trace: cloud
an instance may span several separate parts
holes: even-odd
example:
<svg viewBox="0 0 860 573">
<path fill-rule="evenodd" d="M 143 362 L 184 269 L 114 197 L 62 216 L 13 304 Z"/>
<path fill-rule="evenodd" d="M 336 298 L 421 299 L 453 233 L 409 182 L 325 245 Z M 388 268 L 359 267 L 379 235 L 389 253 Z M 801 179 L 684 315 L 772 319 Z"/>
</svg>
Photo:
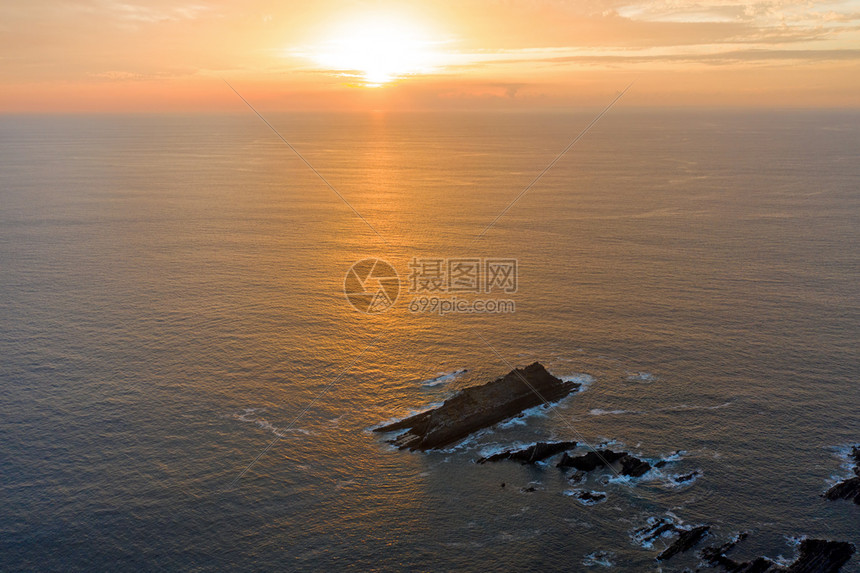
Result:
<svg viewBox="0 0 860 573">
<path fill-rule="evenodd" d="M 146 73 L 123 70 L 110 70 L 99 72 L 88 73 L 87 76 L 97 80 L 121 82 L 171 79 L 189 77 L 199 73 L 199 70 L 187 69 L 162 69 Z"/>
<path fill-rule="evenodd" d="M 89 74 L 90 77 L 107 80 L 118 81 L 145 79 L 145 75 L 137 73 L 125 71 L 104 71 L 106 72 L 94 73 Z"/>
<path fill-rule="evenodd" d="M 141 4 L 106 2 L 102 7 L 106 12 L 121 20 L 140 23 L 151 23 L 190 20 L 196 19 L 212 11 L 211 7 L 200 4 L 191 4 L 156 7 Z"/>
<path fill-rule="evenodd" d="M 726 66 L 756 64 L 777 65 L 802 62 L 810 63 L 860 61 L 860 49 L 797 49 L 752 47 L 741 49 L 729 49 L 725 46 L 693 46 L 683 50 L 674 49 L 610 50 L 554 49 L 543 53 L 538 50 L 529 50 L 525 52 L 507 51 L 502 57 L 490 58 L 451 68 L 451 71 L 509 66 L 524 67 L 577 65 L 598 67 L 647 64 L 694 64 L 713 66 Z"/>
</svg>

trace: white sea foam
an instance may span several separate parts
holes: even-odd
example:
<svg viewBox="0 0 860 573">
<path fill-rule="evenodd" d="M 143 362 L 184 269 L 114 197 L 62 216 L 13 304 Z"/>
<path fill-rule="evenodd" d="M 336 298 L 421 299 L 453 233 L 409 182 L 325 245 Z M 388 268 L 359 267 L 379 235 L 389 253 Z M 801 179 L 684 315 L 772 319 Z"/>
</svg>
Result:
<svg viewBox="0 0 860 573">
<path fill-rule="evenodd" d="M 534 407 L 524 410 L 518 415 L 505 421 L 496 424 L 496 427 L 500 429 L 505 429 L 528 424 L 528 419 L 534 417 L 545 417 L 549 409 L 543 405 L 539 405 Z"/>
<path fill-rule="evenodd" d="M 531 481 L 525 486 L 520 489 L 520 493 L 532 493 L 535 491 L 544 490 L 542 482 L 538 481 Z M 528 508 L 523 508 L 524 513 Z"/>
<path fill-rule="evenodd" d="M 444 372 L 440 373 L 435 377 L 421 382 L 421 385 L 425 387 L 435 387 L 446 384 L 468 371 L 465 369 L 460 369 L 450 372 Z"/>
<path fill-rule="evenodd" d="M 840 473 L 832 473 L 827 481 L 828 489 L 838 483 L 856 476 L 855 469 L 858 465 L 853 458 L 853 448 L 856 447 L 860 448 L 860 444 L 848 444 L 831 448 L 842 462 L 839 467 Z"/>
<path fill-rule="evenodd" d="M 606 483 L 623 484 L 631 486 L 635 486 L 638 482 L 647 480 L 651 470 L 642 475 L 644 476 L 636 477 L 619 474 L 610 476 L 604 476 Z"/>
<path fill-rule="evenodd" d="M 459 442 L 447 448 L 438 450 L 441 452 L 448 454 L 475 447 L 482 439 L 494 433 L 495 427 L 489 427 L 476 431 Z"/>
<path fill-rule="evenodd" d="M 671 537 L 676 534 L 675 529 L 680 525 L 680 521 L 672 512 L 667 512 L 665 517 L 651 517 L 647 518 L 645 525 L 630 532 L 629 536 L 634 543 L 646 549 L 651 549 L 656 541 L 659 539 Z M 665 525 L 670 526 L 670 529 L 655 536 L 653 535 L 656 530 Z"/>
<path fill-rule="evenodd" d="M 605 502 L 608 496 L 605 492 L 591 491 L 578 488 L 572 489 L 564 490 L 563 495 L 570 497 L 574 497 L 580 504 L 587 506 L 593 506 Z M 594 496 L 602 496 L 600 499 L 592 500 L 581 498 L 585 494 L 590 494 Z"/>
<path fill-rule="evenodd" d="M 611 560 L 615 558 L 615 553 L 610 551 L 596 551 L 584 556 L 582 563 L 583 565 L 588 567 L 597 566 L 609 568 L 614 566 L 614 562 Z"/>
<path fill-rule="evenodd" d="M 799 557 L 799 553 L 797 550 L 802 542 L 809 537 L 805 535 L 799 536 L 784 536 L 785 539 L 788 545 L 795 549 L 795 554 L 791 557 L 786 557 L 781 554 L 772 559 L 777 564 L 786 568 L 791 566 Z"/>
<path fill-rule="evenodd" d="M 703 406 L 682 404 L 655 409 L 648 411 L 617 409 L 607 409 L 595 408 L 590 410 L 589 414 L 594 416 L 611 415 L 644 415 L 656 413 L 681 411 L 702 410 L 718 410 L 732 405 L 732 402 L 726 402 L 717 405 Z"/>
<path fill-rule="evenodd" d="M 678 450 L 661 459 L 667 462 L 673 462 L 680 461 L 687 452 L 684 450 Z"/>
<path fill-rule="evenodd" d="M 608 410 L 596 408 L 590 410 L 588 414 L 595 416 L 612 415 L 635 414 L 640 414 L 643 412 L 626 410 L 622 409 Z"/>
<path fill-rule="evenodd" d="M 523 426 L 527 425 L 528 420 L 525 418 L 528 417 L 524 415 L 512 418 L 503 422 L 498 423 L 496 427 L 499 429 L 508 429 L 517 426 Z"/>
<path fill-rule="evenodd" d="M 674 406 L 656 409 L 654 412 L 671 411 L 706 410 L 716 410 L 728 407 L 732 405 L 733 401 L 727 401 L 727 402 L 720 404 L 708 406 L 694 405 L 681 404 Z"/>
<path fill-rule="evenodd" d="M 575 382 L 581 385 L 577 392 L 582 392 L 586 390 L 595 382 L 595 378 L 590 375 L 582 373 L 573 373 L 573 374 L 557 377 L 566 382 Z"/>
<path fill-rule="evenodd" d="M 668 486 L 677 489 L 688 487 L 697 481 L 703 474 L 702 470 L 697 469 L 686 473 L 669 475 L 666 482 Z M 689 479 L 681 479 L 686 478 L 690 475 Z"/>
<path fill-rule="evenodd" d="M 528 446 L 520 442 L 515 442 L 507 444 L 494 443 L 483 446 L 479 449 L 479 455 L 483 458 L 488 458 L 494 455 L 507 451 L 517 451 L 525 448 Z"/>
<path fill-rule="evenodd" d="M 658 379 L 656 375 L 646 372 L 637 372 L 635 373 L 628 373 L 627 378 L 628 381 L 651 382 L 655 381 Z"/>
<path fill-rule="evenodd" d="M 378 428 L 384 427 L 401 421 L 416 415 L 432 410 L 441 406 L 444 402 L 435 402 L 418 409 L 413 409 L 407 410 L 407 413 L 396 416 L 383 421 L 366 428 L 366 431 L 371 432 Z"/>
<path fill-rule="evenodd" d="M 256 408 L 246 408 L 242 414 L 236 414 L 236 419 L 243 422 L 252 423 L 263 429 L 271 432 L 276 436 L 280 438 L 286 437 L 290 433 L 298 433 L 306 435 L 317 435 L 313 432 L 305 429 L 292 427 L 283 428 L 275 426 L 267 420 L 257 415 L 257 412 L 264 412 L 264 409 Z"/>
</svg>

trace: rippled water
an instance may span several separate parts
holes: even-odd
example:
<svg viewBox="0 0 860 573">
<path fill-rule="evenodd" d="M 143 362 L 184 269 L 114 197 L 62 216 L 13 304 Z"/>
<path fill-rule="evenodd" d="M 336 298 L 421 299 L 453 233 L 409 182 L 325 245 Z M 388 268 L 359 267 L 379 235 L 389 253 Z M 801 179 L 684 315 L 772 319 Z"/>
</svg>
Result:
<svg viewBox="0 0 860 573">
<path fill-rule="evenodd" d="M 860 543 L 858 506 L 818 497 L 845 469 L 837 448 L 860 441 L 857 406 L 860 334 L 860 116 L 852 112 L 640 112 L 618 109 L 611 112 L 480 240 L 472 240 L 590 120 L 593 114 L 272 115 L 269 119 L 381 235 L 382 240 L 253 116 L 0 117 L 0 500 L 0 570 L 579 570 L 611 563 L 618 570 L 654 570 L 662 540 L 650 549 L 635 544 L 629 533 L 654 516 L 714 525 L 712 544 L 745 529 L 753 532 L 735 554 L 793 557 L 792 536 L 809 535 Z M 370 256 L 388 260 L 406 277 L 412 257 L 504 257 L 520 262 L 515 314 L 442 316 L 409 313 L 405 296 L 388 312 L 370 316 L 353 310 L 341 291 L 351 263 Z M 461 387 L 484 382 L 537 359 L 558 376 L 577 376 L 591 383 L 557 407 L 485 432 L 450 451 L 421 454 L 396 451 L 369 428 L 439 402 Z M 603 484 L 595 475 L 582 488 L 607 492 L 606 502 L 586 507 L 564 492 L 573 488 L 553 465 L 472 464 L 483 453 L 551 437 L 609 444 L 654 460 L 682 449 L 681 459 L 645 481 Z M 668 476 L 697 470 L 703 475 L 686 487 L 673 486 Z M 664 571 L 697 564 L 692 551 L 667 562 Z M 860 571 L 857 555 L 844 571 Z M 253 467 L 241 473 L 271 443 Z"/>
</svg>

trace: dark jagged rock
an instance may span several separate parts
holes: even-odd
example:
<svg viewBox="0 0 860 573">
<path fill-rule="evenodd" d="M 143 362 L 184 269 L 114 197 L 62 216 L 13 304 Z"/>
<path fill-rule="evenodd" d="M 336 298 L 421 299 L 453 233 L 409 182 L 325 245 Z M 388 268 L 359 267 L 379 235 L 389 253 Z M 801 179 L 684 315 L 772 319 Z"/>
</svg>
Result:
<svg viewBox="0 0 860 573">
<path fill-rule="evenodd" d="M 734 573 L 776 573 L 784 570 L 772 561 L 764 557 L 757 557 L 751 561 L 740 563 L 737 569 L 728 569 Z"/>
<path fill-rule="evenodd" d="M 576 442 L 538 442 L 524 449 L 518 450 L 509 450 L 486 457 L 480 458 L 476 463 L 483 464 L 487 462 L 494 462 L 508 459 L 512 460 L 519 461 L 523 464 L 533 464 L 540 461 L 567 450 L 575 448 L 577 444 Z"/>
<path fill-rule="evenodd" d="M 521 488 L 521 492 L 528 493 L 535 492 L 536 490 L 537 489 L 533 486 L 529 486 Z"/>
<path fill-rule="evenodd" d="M 748 533 L 744 532 L 739 534 L 734 538 L 720 546 L 715 546 L 704 548 L 701 553 L 704 561 L 713 567 L 720 566 L 728 572 L 733 573 L 776 573 L 782 569 L 773 569 L 779 566 L 772 561 L 763 557 L 759 557 L 751 561 L 741 562 L 735 560 L 725 555 L 740 542 L 748 537 Z"/>
<path fill-rule="evenodd" d="M 651 470 L 651 465 L 646 461 L 641 460 L 630 455 L 627 454 L 620 459 L 621 465 L 621 474 L 627 476 L 636 477 L 640 477 Z"/>
<path fill-rule="evenodd" d="M 607 497 L 606 493 L 593 491 L 581 490 L 574 490 L 571 495 L 582 502 L 584 504 L 589 505 L 593 505 L 604 501 Z"/>
<path fill-rule="evenodd" d="M 626 453 L 617 453 L 610 450 L 599 450 L 592 451 L 580 456 L 571 456 L 566 453 L 556 467 L 571 467 L 580 471 L 589 472 L 617 461 L 626 455 Z"/>
<path fill-rule="evenodd" d="M 855 547 L 849 543 L 824 540 L 808 539 L 801 541 L 798 558 L 791 564 L 787 566 L 782 566 L 764 557 L 759 557 L 751 561 L 739 562 L 726 556 L 726 553 L 747 536 L 745 532 L 721 546 L 705 548 L 702 552 L 702 556 L 705 562 L 713 566 L 721 566 L 730 573 L 837 573 L 846 562 L 851 558 L 855 551 Z"/>
<path fill-rule="evenodd" d="M 854 462 L 853 471 L 856 477 L 848 478 L 836 484 L 825 492 L 824 497 L 831 501 L 840 499 L 853 500 L 855 504 L 860 505 L 860 446 L 854 445 L 846 458 Z"/>
<path fill-rule="evenodd" d="M 581 483 L 586 477 L 586 473 L 578 470 L 569 476 L 568 477 L 569 482 L 575 484 Z"/>
<path fill-rule="evenodd" d="M 824 495 L 829 500 L 837 500 L 841 499 L 852 500 L 853 498 L 854 503 L 860 505 L 860 476 L 857 477 L 849 478 L 831 487 Z"/>
<path fill-rule="evenodd" d="M 801 542 L 798 559 L 786 569 L 787 573 L 836 573 L 851 558 L 855 551 L 855 547 L 851 543 L 812 539 L 806 539 Z"/>
<path fill-rule="evenodd" d="M 677 534 L 677 539 L 655 558 L 659 561 L 665 561 L 679 553 L 687 551 L 699 543 L 710 532 L 710 526 L 705 525 L 689 528 L 681 526 L 671 517 L 650 517 L 646 525 L 637 529 L 632 532 L 632 539 L 646 548 L 650 548 L 656 540 L 662 537 L 668 537 Z M 725 552 L 731 547 L 726 546 Z"/>
<path fill-rule="evenodd" d="M 856 466 L 855 469 L 860 469 L 860 445 L 856 446 L 852 446 L 852 451 L 849 458 L 853 459 Z"/>
<path fill-rule="evenodd" d="M 713 546 L 707 547 L 702 550 L 702 556 L 705 562 L 713 566 L 722 566 L 732 572 L 732 567 L 737 565 L 737 562 L 726 556 L 727 553 L 748 536 L 748 532 L 742 532 L 727 542 L 719 546 Z"/>
<path fill-rule="evenodd" d="M 512 371 L 503 377 L 483 385 L 464 389 L 437 408 L 376 429 L 375 432 L 407 431 L 389 442 L 400 448 L 421 451 L 446 447 L 477 431 L 518 415 L 524 410 L 563 398 L 579 388 L 580 384 L 570 381 L 563 381 L 553 376 L 539 363 L 535 362 L 525 368 Z"/>
<path fill-rule="evenodd" d="M 681 530 L 678 539 L 671 545 L 657 556 L 657 560 L 662 561 L 667 560 L 677 554 L 688 550 L 700 542 L 709 532 L 710 526 L 704 525 L 688 530 Z"/>
<path fill-rule="evenodd" d="M 621 466 L 620 474 L 628 476 L 639 477 L 648 472 L 651 468 L 650 464 L 631 455 L 625 452 L 614 452 L 611 450 L 599 450 L 592 451 L 580 456 L 571 456 L 566 453 L 556 466 L 564 468 L 569 467 L 585 472 L 593 471 L 593 470 L 616 462 L 620 462 Z"/>
</svg>

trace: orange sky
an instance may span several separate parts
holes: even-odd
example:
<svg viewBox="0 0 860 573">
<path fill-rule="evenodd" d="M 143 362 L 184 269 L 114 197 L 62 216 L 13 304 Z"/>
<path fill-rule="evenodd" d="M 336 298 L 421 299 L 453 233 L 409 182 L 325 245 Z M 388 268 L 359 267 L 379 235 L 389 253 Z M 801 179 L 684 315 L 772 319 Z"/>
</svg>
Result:
<svg viewBox="0 0 860 573">
<path fill-rule="evenodd" d="M 624 98 L 627 105 L 860 107 L 860 0 L 819 2 L 703 0 L 438 0 L 419 2 L 204 0 L 183 1 L 31 0 L 0 5 L 0 112 L 239 111 L 243 105 L 222 81 L 224 77 L 261 110 L 464 109 L 529 109 L 604 104 L 634 79 L 636 87 Z"/>
</svg>

